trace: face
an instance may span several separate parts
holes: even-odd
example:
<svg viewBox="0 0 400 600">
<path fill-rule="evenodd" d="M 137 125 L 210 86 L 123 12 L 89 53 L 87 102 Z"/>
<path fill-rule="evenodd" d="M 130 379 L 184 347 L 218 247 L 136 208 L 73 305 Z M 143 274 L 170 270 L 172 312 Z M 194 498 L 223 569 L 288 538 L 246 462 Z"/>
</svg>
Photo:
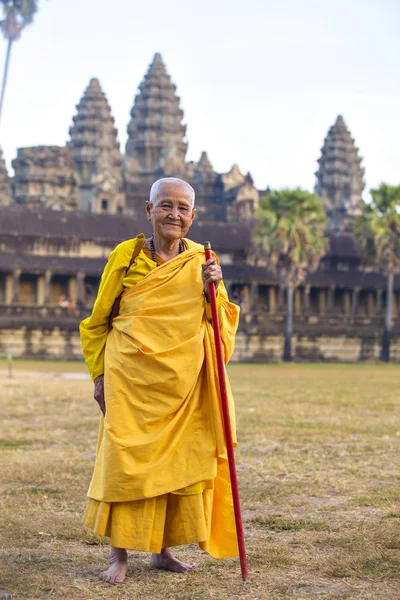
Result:
<svg viewBox="0 0 400 600">
<path fill-rule="evenodd" d="M 192 207 L 192 197 L 189 189 L 182 183 L 169 182 L 161 185 L 158 191 L 157 199 L 155 205 L 147 201 L 146 208 L 147 215 L 153 226 L 153 233 L 169 240 L 174 240 L 183 238 L 187 233 L 193 221 L 196 211 Z"/>
</svg>

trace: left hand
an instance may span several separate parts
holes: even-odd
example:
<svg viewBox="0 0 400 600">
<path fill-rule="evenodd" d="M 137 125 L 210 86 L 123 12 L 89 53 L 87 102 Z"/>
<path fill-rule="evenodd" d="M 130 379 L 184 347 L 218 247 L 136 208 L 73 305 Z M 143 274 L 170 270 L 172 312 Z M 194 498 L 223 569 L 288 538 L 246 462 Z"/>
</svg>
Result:
<svg viewBox="0 0 400 600">
<path fill-rule="evenodd" d="M 219 284 L 222 279 L 222 272 L 221 268 L 217 263 L 215 257 L 211 257 L 207 262 L 202 265 L 202 277 L 204 288 L 204 290 L 207 300 L 209 300 L 208 289 L 209 291 L 209 283 L 212 282 L 215 284 L 216 291 Z"/>
</svg>

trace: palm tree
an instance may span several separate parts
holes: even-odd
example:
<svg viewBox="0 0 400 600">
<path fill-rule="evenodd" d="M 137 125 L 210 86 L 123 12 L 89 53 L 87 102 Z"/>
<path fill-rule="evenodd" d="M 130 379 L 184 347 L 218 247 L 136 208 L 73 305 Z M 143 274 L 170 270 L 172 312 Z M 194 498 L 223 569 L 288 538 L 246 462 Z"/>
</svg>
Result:
<svg viewBox="0 0 400 600">
<path fill-rule="evenodd" d="M 300 188 L 273 191 L 260 199 L 260 206 L 256 214 L 255 243 L 266 252 L 268 259 L 268 267 L 272 269 L 277 273 L 279 280 L 286 288 L 287 306 L 283 360 L 288 361 L 292 360 L 291 351 L 291 340 L 293 328 L 293 298 L 295 288 L 301 284 L 309 273 L 317 269 L 320 261 L 327 251 L 328 241 L 324 236 L 324 230 L 326 218 L 322 202 L 318 196 Z"/>
<path fill-rule="evenodd" d="M 12 45 L 20 36 L 23 29 L 33 21 L 33 18 L 38 8 L 38 0 L 0 0 L 0 5 L 3 9 L 3 14 L 4 18 L 0 21 L 0 27 L 4 36 L 8 42 L 3 77 L 0 100 L 0 121 L 2 112 L 4 97 L 8 74 Z"/>
<path fill-rule="evenodd" d="M 381 351 L 381 359 L 387 363 L 390 359 L 390 341 L 392 325 L 394 276 L 400 272 L 400 186 L 390 186 L 382 183 L 379 188 L 370 190 L 372 200 L 371 204 L 364 203 L 362 214 L 356 218 L 354 231 L 359 250 L 364 258 L 378 265 L 387 278 L 386 308 L 385 323 Z"/>
</svg>

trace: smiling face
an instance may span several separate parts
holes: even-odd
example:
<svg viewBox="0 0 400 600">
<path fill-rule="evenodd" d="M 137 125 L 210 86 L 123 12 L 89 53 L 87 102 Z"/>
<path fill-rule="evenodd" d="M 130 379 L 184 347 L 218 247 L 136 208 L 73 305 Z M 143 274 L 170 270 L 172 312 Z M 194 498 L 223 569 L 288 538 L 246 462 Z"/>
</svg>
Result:
<svg viewBox="0 0 400 600">
<path fill-rule="evenodd" d="M 192 207 L 193 202 L 191 190 L 184 182 L 164 182 L 160 186 L 154 203 L 146 202 L 146 209 L 147 215 L 153 226 L 153 234 L 169 240 L 177 240 L 185 237 L 193 221 L 196 211 Z"/>
</svg>

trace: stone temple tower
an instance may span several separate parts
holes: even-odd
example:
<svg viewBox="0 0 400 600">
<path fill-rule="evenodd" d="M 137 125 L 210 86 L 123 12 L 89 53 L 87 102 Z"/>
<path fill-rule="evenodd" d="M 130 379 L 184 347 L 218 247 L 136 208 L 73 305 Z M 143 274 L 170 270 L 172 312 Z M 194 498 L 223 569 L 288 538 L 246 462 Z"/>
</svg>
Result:
<svg viewBox="0 0 400 600">
<path fill-rule="evenodd" d="M 113 213 L 122 212 L 124 205 L 123 184 L 121 172 L 122 157 L 120 151 L 117 132 L 108 102 L 98 80 L 93 78 L 86 89 L 82 98 L 77 106 L 77 114 L 73 118 L 73 124 L 70 130 L 71 140 L 68 144 L 70 155 L 75 165 L 78 190 L 78 209 L 94 212 L 108 212 Z"/>
<path fill-rule="evenodd" d="M 182 124 L 183 112 L 180 108 L 180 99 L 176 94 L 176 87 L 172 82 L 160 54 L 156 53 L 144 79 L 139 87 L 139 93 L 136 97 L 131 112 L 131 119 L 128 125 L 128 140 L 126 145 L 127 167 L 133 175 L 136 170 L 142 181 L 148 176 L 153 180 L 155 176 L 183 174 L 187 145 L 185 138 L 186 132 L 186 126 Z"/>
<path fill-rule="evenodd" d="M 319 167 L 316 173 L 317 181 L 315 191 L 323 200 L 329 221 L 328 228 L 332 230 L 343 230 L 351 228 L 352 218 L 359 213 L 362 203 L 362 193 L 365 186 L 363 179 L 364 170 L 361 166 L 361 159 L 354 141 L 341 115 L 339 115 L 335 123 L 329 130 L 321 151 L 321 156 L 318 161 Z"/>
</svg>

